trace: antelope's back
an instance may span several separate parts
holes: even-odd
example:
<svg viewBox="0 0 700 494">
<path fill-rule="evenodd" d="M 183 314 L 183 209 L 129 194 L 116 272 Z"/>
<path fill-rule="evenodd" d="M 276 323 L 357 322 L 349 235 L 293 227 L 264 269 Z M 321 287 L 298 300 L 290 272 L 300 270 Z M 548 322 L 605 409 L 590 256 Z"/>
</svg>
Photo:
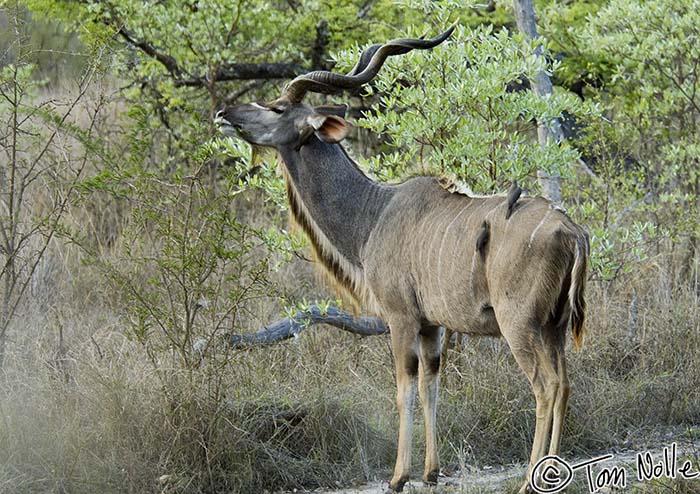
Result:
<svg viewBox="0 0 700 494">
<path fill-rule="evenodd" d="M 560 210 L 544 199 L 525 197 L 518 199 L 509 218 L 507 196 L 474 197 L 447 191 L 432 177 L 418 177 L 398 186 L 394 197 L 367 246 L 376 253 L 374 266 L 369 266 L 368 278 L 380 296 L 391 298 L 391 303 L 417 306 L 421 319 L 461 332 L 498 335 L 499 329 L 494 317 L 499 304 L 534 305 L 531 310 L 544 310 L 541 300 L 557 299 L 563 279 L 573 260 L 573 247 L 578 236 L 586 234 Z"/>
</svg>

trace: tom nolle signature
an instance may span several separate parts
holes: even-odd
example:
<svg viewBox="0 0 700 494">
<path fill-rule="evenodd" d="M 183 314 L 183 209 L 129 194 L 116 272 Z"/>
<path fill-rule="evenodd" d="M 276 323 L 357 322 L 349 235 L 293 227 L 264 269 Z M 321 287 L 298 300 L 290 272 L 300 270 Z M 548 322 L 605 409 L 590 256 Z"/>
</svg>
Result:
<svg viewBox="0 0 700 494">
<path fill-rule="evenodd" d="M 531 472 L 530 483 L 535 492 L 542 494 L 550 494 L 557 493 L 565 489 L 573 480 L 575 472 L 580 471 L 584 474 L 587 482 L 589 493 L 594 494 L 606 487 L 627 488 L 629 471 L 623 466 L 616 466 L 604 467 L 604 463 L 614 458 L 613 453 L 573 464 L 569 463 L 557 456 L 546 456 L 537 463 Z M 664 447 L 660 456 L 655 456 L 649 451 L 637 453 L 635 476 L 637 481 L 648 481 L 661 478 L 690 480 L 700 477 L 700 470 L 689 460 L 678 461 L 677 445 L 674 441 L 670 446 Z"/>
</svg>

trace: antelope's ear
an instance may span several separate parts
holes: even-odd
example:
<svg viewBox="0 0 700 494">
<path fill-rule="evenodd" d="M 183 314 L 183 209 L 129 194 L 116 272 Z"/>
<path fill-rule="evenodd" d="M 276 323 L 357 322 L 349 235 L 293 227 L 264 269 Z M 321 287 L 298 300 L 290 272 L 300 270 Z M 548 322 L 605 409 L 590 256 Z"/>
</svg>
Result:
<svg viewBox="0 0 700 494">
<path fill-rule="evenodd" d="M 314 130 L 316 136 L 324 142 L 329 143 L 337 143 L 343 140 L 349 134 L 350 126 L 342 117 L 335 115 L 323 115 L 318 113 L 314 113 L 308 117 L 308 123 Z"/>
</svg>

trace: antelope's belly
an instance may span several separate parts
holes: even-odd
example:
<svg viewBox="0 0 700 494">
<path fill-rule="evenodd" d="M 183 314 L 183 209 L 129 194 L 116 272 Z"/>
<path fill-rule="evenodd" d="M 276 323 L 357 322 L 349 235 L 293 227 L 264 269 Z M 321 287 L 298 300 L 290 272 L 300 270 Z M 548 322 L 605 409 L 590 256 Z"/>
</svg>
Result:
<svg viewBox="0 0 700 494">
<path fill-rule="evenodd" d="M 481 335 L 500 336 L 500 331 L 493 308 L 485 294 L 476 293 L 468 286 L 457 287 L 449 286 L 443 289 L 438 286 L 423 290 L 419 290 L 419 301 L 426 319 L 432 324 L 441 326 L 462 333 Z"/>
</svg>

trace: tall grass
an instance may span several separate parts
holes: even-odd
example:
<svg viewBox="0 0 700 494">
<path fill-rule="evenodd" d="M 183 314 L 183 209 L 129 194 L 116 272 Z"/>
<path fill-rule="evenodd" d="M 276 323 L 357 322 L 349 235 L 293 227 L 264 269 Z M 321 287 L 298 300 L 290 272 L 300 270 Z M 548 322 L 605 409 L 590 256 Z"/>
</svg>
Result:
<svg viewBox="0 0 700 494">
<path fill-rule="evenodd" d="M 342 485 L 385 476 L 393 461 L 396 424 L 393 377 L 388 337 L 360 339 L 328 328 L 316 328 L 275 347 L 226 352 L 224 357 L 203 360 L 199 368 L 184 370 L 161 354 L 157 373 L 138 342 L 125 338 L 117 307 L 99 295 L 99 279 L 79 268 L 78 257 L 65 254 L 57 257 L 77 264 L 54 270 L 60 286 L 72 286 L 55 301 L 57 313 L 34 313 L 18 322 L 0 383 L 0 491 L 11 493 L 42 492 L 183 492 L 255 492 Z M 638 335 L 628 340 L 629 292 L 593 284 L 589 290 L 589 318 L 586 344 L 580 352 L 568 353 L 572 392 L 563 448 L 567 458 L 623 448 L 655 446 L 671 439 L 658 433 L 700 423 L 700 340 L 697 293 L 679 285 L 661 289 L 649 278 L 636 282 L 649 288 L 638 290 Z M 528 454 L 534 426 L 534 402 L 526 380 L 502 340 L 470 338 L 450 352 L 442 377 L 439 416 L 442 461 L 449 468 L 523 462 Z M 415 434 L 415 472 L 421 469 L 422 433 Z M 177 393 L 164 393 L 162 374 Z M 91 304 L 78 301 L 92 287 Z"/>
</svg>

